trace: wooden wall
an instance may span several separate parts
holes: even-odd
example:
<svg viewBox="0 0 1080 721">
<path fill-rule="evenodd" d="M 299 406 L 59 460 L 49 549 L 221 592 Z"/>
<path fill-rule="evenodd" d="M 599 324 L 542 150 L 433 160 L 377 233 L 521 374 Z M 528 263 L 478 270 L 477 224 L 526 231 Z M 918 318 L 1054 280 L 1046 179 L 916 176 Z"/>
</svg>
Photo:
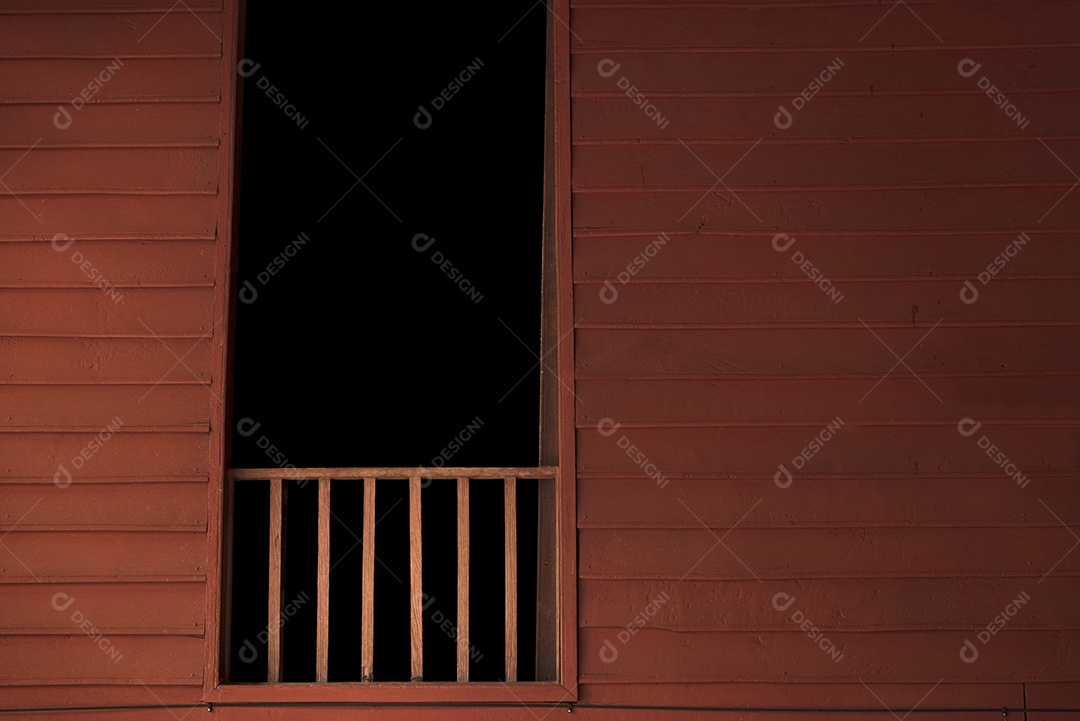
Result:
<svg viewBox="0 0 1080 721">
<path fill-rule="evenodd" d="M 222 384 L 211 366 L 224 338 L 214 258 L 227 231 L 232 102 L 221 102 L 234 74 L 223 62 L 222 41 L 228 21 L 220 2 L 13 0 L 0 4 L 0 172 L 4 186 L 0 190 L 0 514 L 0 708 L 196 701 L 202 693 L 208 554 L 208 477 L 211 461 L 210 419 Z"/>
<path fill-rule="evenodd" d="M 800 714 L 763 712 L 685 713 L 588 708 L 589 704 L 865 708 L 864 720 L 920 708 L 1076 707 L 1080 702 L 1078 502 L 1078 276 L 1080 53 L 1078 4 L 981 2 L 619 3 L 577 0 L 569 17 L 576 349 L 579 582 L 579 712 L 598 719 L 790 719 Z M 202 699 L 206 650 L 215 643 L 207 573 L 217 540 L 208 538 L 221 439 L 210 431 L 221 399 L 225 249 L 231 218 L 233 4 L 158 0 L 9 0 L 0 7 L 0 218 L 0 707 L 192 704 Z M 460 711 L 214 708 L 227 718 L 534 718 L 545 713 L 520 707 Z M 177 718 L 183 708 L 65 713 L 63 718 Z M 1030 239 L 985 286 L 976 276 L 1022 232 Z M 985 76 L 1031 121 L 1021 128 L 977 85 Z M 984 435 L 1030 480 L 1021 487 L 978 446 Z M 975 635 L 1023 593 L 1030 597 L 984 645 Z M 831 64 L 840 69 L 801 108 L 791 101 Z M 804 464 L 793 460 L 831 421 L 838 430 Z M 70 102 L 104 72 L 110 76 L 79 110 Z M 828 278 L 837 292 L 830 298 L 792 258 Z M 797 624 L 804 617 L 828 640 L 834 656 Z M 966 639 L 980 652 L 973 664 L 960 658 Z M 965 280 L 980 292 L 976 303 L 962 301 Z M 983 425 L 968 437 L 957 426 L 966 418 Z M 89 638 L 77 624 L 84 618 L 105 638 Z M 969 77 L 957 70 L 966 58 L 982 66 Z M 986 712 L 922 715 L 977 719 Z"/>
<path fill-rule="evenodd" d="M 1080 679 L 1079 553 L 1069 553 L 1080 519 L 1077 357 L 1080 310 L 1080 196 L 1070 193 L 1079 177 L 1080 7 L 1074 3 L 914 2 L 619 3 L 576 0 L 573 17 L 573 153 L 577 341 L 581 701 L 709 705 L 882 707 L 875 694 L 903 715 L 912 707 L 1012 707 L 1080 701 L 1080 687 L 1058 685 Z M 1031 480 L 1022 488 L 978 446 L 985 435 Z M 1003 274 L 982 285 L 976 276 L 1023 233 L 1031 240 L 1011 251 Z M 984 75 L 1027 117 L 1023 128 L 979 88 Z M 986 645 L 975 634 L 1003 612 L 1011 617 Z M 832 422 L 822 448 L 793 461 Z M 972 664 L 959 656 L 968 638 L 980 653 Z M 961 300 L 966 279 L 980 292 L 975 303 Z M 983 424 L 972 436 L 958 430 L 965 417 Z M 822 288 L 806 276 L 813 268 L 832 283 Z M 807 618 L 827 641 L 801 628 Z M 1031 600 L 1005 611 L 1024 592 Z"/>
</svg>

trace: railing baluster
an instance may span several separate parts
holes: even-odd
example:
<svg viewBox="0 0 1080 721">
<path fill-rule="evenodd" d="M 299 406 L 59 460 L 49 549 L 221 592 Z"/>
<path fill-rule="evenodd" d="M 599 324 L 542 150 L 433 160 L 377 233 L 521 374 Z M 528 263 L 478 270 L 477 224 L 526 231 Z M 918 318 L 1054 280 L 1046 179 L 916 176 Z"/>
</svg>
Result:
<svg viewBox="0 0 1080 721">
<path fill-rule="evenodd" d="M 470 682 L 470 625 L 470 486 L 474 480 L 504 481 L 504 615 L 505 681 L 519 681 L 519 638 L 517 483 L 520 478 L 541 478 L 539 493 L 536 615 L 537 659 L 536 682 L 554 679 L 556 669 L 555 620 L 555 508 L 558 467 L 542 466 L 534 468 L 508 467 L 445 467 L 427 470 L 421 477 L 417 468 L 336 468 L 230 469 L 230 481 L 267 481 L 269 493 L 269 562 L 266 642 L 268 657 L 267 681 L 274 684 L 284 681 L 284 650 L 282 620 L 285 587 L 289 483 L 295 480 L 318 480 L 317 555 L 317 581 L 315 675 L 318 684 L 329 681 L 329 633 L 331 482 L 363 480 L 363 563 L 362 572 L 360 678 L 366 682 L 374 682 L 374 615 L 376 488 L 379 479 L 409 481 L 410 646 L 411 680 L 423 682 L 423 615 L 434 599 L 425 596 L 423 587 L 422 478 L 457 479 L 457 626 L 455 630 L 456 674 L 458 682 Z"/>
<path fill-rule="evenodd" d="M 423 639 L 422 616 L 423 608 L 422 585 L 422 526 L 421 503 L 421 480 L 419 476 L 411 476 L 409 484 L 410 536 L 410 585 L 411 607 L 411 676 L 413 681 L 421 681 L 423 676 Z"/>
<path fill-rule="evenodd" d="M 458 560 L 457 577 L 457 682 L 467 682 L 469 678 L 469 577 L 470 564 L 469 555 L 470 550 L 469 507 L 469 478 L 459 477 L 457 483 L 457 526 L 458 530 L 457 545 Z"/>
<path fill-rule="evenodd" d="M 376 479 L 372 477 L 365 477 L 363 495 L 363 531 L 364 537 L 363 548 L 362 589 L 362 638 L 361 661 L 361 677 L 363 681 L 373 681 L 374 595 L 375 543 L 375 493 Z"/>
<path fill-rule="evenodd" d="M 316 682 L 326 682 L 328 673 L 329 611 L 330 536 L 330 478 L 320 478 L 318 488 L 319 496 L 318 500 L 317 599 Z"/>
<path fill-rule="evenodd" d="M 268 623 L 267 627 L 268 637 L 268 682 L 274 683 L 282 681 L 282 654 L 280 620 L 282 596 L 282 573 L 283 483 L 281 478 L 271 478 L 270 483 L 269 536 L 269 584 Z"/>
<path fill-rule="evenodd" d="M 505 540 L 505 642 L 506 682 L 517 681 L 518 650 L 517 645 L 517 533 L 516 510 L 516 478 L 507 476 L 504 480 Z"/>
</svg>

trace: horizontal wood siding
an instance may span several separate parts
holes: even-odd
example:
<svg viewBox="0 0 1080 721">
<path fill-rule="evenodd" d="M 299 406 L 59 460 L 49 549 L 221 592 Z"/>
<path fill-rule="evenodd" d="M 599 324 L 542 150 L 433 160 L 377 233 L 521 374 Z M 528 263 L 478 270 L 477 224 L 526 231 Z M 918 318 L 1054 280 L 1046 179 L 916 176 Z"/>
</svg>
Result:
<svg viewBox="0 0 1080 721">
<path fill-rule="evenodd" d="M 572 13 L 573 185 L 581 702 L 709 706 L 878 708 L 1015 708 L 1038 698 L 1042 707 L 1077 707 L 1080 669 L 1079 555 L 1071 552 L 1080 532 L 1080 317 L 1079 170 L 1080 8 L 1074 3 L 924 2 L 634 2 L 575 0 Z M 984 76 L 1024 115 L 1020 126 L 978 86 Z M 977 277 L 1023 232 L 1028 238 L 984 284 Z M 980 654 L 971 664 L 960 654 L 968 640 Z M 993 635 L 985 629 L 1004 612 L 1009 622 Z M 962 300 L 966 280 L 979 292 L 975 303 Z M 968 58 L 981 67 L 965 76 L 957 65 Z"/>
<path fill-rule="evenodd" d="M 0 174 L 0 408 L 0 705 L 8 708 L 197 702 L 202 693 L 207 607 L 210 421 L 214 396 L 221 393 L 220 378 L 211 376 L 212 349 L 224 332 L 214 294 L 220 207 L 230 188 L 219 188 L 222 130 L 231 124 L 231 111 L 220 102 L 229 69 L 222 62 L 223 7 L 213 0 L 175 4 L 171 0 L 8 2 L 0 10 Z M 101 88 L 79 109 L 70 102 L 94 81 Z"/>
</svg>

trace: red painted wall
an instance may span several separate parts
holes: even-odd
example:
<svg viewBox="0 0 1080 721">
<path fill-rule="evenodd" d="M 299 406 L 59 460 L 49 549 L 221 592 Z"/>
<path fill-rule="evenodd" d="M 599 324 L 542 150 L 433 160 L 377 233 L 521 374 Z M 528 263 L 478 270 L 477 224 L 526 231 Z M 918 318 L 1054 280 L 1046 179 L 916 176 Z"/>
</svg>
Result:
<svg viewBox="0 0 1080 721">
<path fill-rule="evenodd" d="M 680 713 L 596 708 L 601 705 L 894 708 L 1080 707 L 1080 578 L 1077 408 L 1078 224 L 1080 6 L 1069 2 L 608 3 L 578 0 L 569 13 L 571 65 L 572 206 L 577 412 L 579 713 L 603 719 L 798 718 L 766 711 Z M 231 212 L 233 4 L 99 1 L 10 2 L 0 9 L 0 170 L 7 194 L 0 195 L 0 483 L 0 707 L 196 704 L 203 696 L 205 652 L 213 645 L 213 479 L 221 472 L 220 439 L 210 428 L 222 391 L 224 273 Z M 532 709 L 214 710 L 228 718 L 535 718 Z M 65 718 L 172 718 L 172 710 L 68 713 Z M 1023 232 L 1027 238 L 985 284 L 978 277 Z M 980 86 L 994 84 L 1025 119 L 1019 126 Z M 984 630 L 1004 613 L 1001 632 Z"/>
</svg>

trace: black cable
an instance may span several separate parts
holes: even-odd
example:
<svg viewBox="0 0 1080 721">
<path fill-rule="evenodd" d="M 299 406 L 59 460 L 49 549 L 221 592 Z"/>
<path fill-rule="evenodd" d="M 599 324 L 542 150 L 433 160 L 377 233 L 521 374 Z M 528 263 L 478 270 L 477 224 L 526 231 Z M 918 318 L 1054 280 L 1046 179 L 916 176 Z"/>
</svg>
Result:
<svg viewBox="0 0 1080 721">
<path fill-rule="evenodd" d="M 430 708 L 511 708 L 522 706 L 529 708 L 565 708 L 569 711 L 577 709 L 710 712 L 806 713 L 885 713 L 894 714 L 894 710 L 883 707 L 865 708 L 841 707 L 763 707 L 741 706 L 685 706 L 575 703 L 473 702 L 360 702 L 273 701 L 257 702 L 201 702 L 194 704 L 164 704 L 0 709 L 0 713 L 23 713 L 109 711 L 168 709 L 189 709 L 200 707 L 212 711 L 214 707 L 253 708 L 370 708 L 387 707 Z M 1004 717 L 1011 713 L 1080 713 L 1080 708 L 1014 708 L 1004 707 L 982 708 L 926 708 L 913 708 L 906 713 L 1001 713 Z"/>
</svg>

